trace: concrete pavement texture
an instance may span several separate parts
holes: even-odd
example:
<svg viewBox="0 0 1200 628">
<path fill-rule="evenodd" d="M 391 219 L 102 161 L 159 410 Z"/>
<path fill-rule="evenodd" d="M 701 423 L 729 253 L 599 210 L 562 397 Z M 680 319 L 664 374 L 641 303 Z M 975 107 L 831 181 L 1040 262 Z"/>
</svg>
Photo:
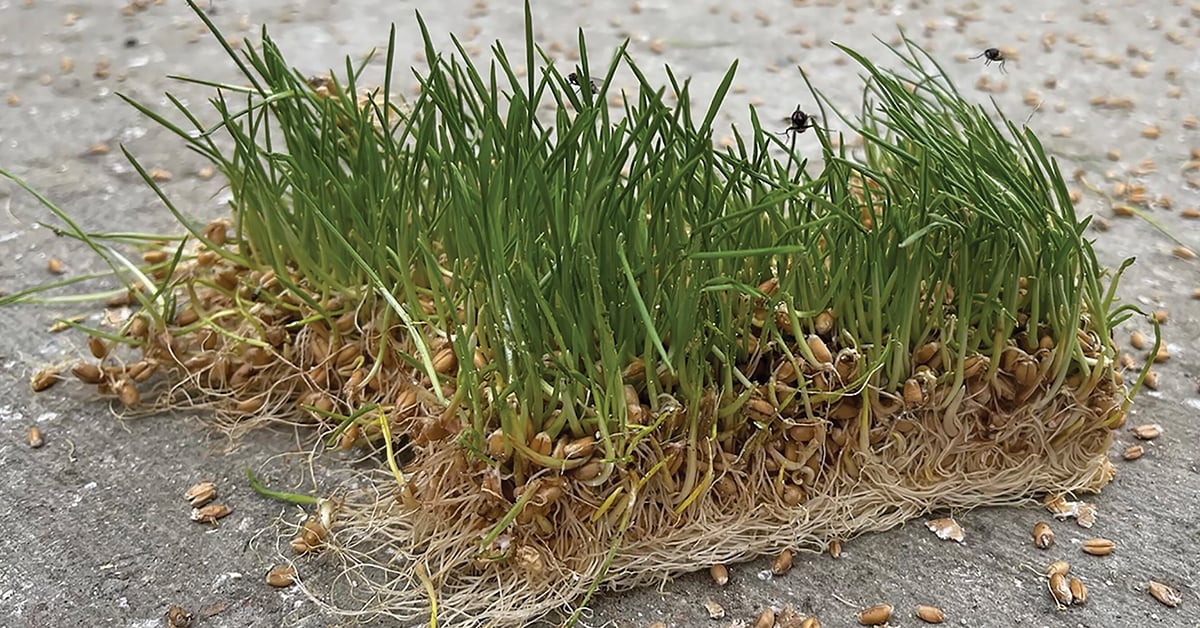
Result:
<svg viewBox="0 0 1200 628">
<path fill-rule="evenodd" d="M 843 42 L 882 60 L 899 26 L 939 58 L 970 98 L 995 103 L 1039 134 L 1077 190 L 1102 262 L 1114 268 L 1127 256 L 1139 258 L 1121 283 L 1121 297 L 1168 316 L 1162 328 L 1171 358 L 1158 366 L 1158 389 L 1139 395 L 1128 424 L 1158 423 L 1164 431 L 1137 461 L 1119 459 L 1133 436 L 1121 432 L 1113 445 L 1117 479 L 1096 497 L 1097 523 L 1089 531 L 1035 509 L 980 509 L 956 514 L 967 535 L 964 544 L 940 541 L 919 522 L 846 542 L 842 558 L 801 554 L 787 575 L 769 578 L 768 560 L 733 566 L 729 585 L 717 588 L 703 572 L 650 588 L 604 594 L 592 603 L 587 625 L 747 626 L 763 608 L 791 606 L 829 626 L 855 626 L 859 609 L 881 602 L 895 606 L 894 626 L 914 626 L 916 604 L 937 604 L 957 626 L 1183 627 L 1200 624 L 1200 400 L 1196 391 L 1200 355 L 1200 265 L 1178 246 L 1200 251 L 1200 101 L 1196 93 L 1200 71 L 1200 4 L 1175 1 L 923 1 L 599 2 L 535 1 L 536 36 L 550 54 L 568 58 L 583 27 L 595 59 L 629 38 L 633 57 L 649 72 L 669 64 L 677 75 L 693 77 L 693 97 L 710 93 L 733 59 L 741 68 L 718 125 L 749 128 L 747 105 L 782 121 L 798 103 L 810 102 L 798 65 L 835 101 L 852 111 L 861 89 L 851 64 L 829 42 Z M 313 491 L 348 465 L 331 457 L 308 460 L 306 433 L 279 426 L 227 440 L 199 415 L 176 413 L 126 420 L 70 382 L 35 396 L 27 381 L 38 368 L 85 354 L 80 333 L 46 333 L 56 318 L 99 311 L 91 304 L 0 307 L 0 570 L 0 626 L 159 626 L 173 604 L 193 614 L 195 626 L 334 626 L 360 621 L 332 614 L 294 589 L 271 589 L 262 578 L 282 557 L 276 524 L 302 514 L 253 494 L 241 469 L 254 467 L 276 486 Z M 182 2 L 0 1 L 0 166 L 23 178 L 94 231 L 179 232 L 168 213 L 117 149 L 123 144 L 146 166 L 164 170 L 162 186 L 175 204 L 202 222 L 224 214 L 223 182 L 206 176 L 203 162 L 117 97 L 117 93 L 162 108 L 166 89 L 203 111 L 207 89 L 168 80 L 169 73 L 230 81 L 236 70 Z M 435 36 L 454 33 L 483 54 L 496 38 L 518 55 L 523 42 L 521 3 L 490 0 L 437 2 L 217 0 L 208 13 L 230 37 L 255 39 L 264 23 L 300 71 L 313 75 L 387 43 L 387 22 L 396 22 L 401 61 L 422 65 L 414 9 L 421 10 Z M 51 219 L 31 196 L 5 181 L 0 187 L 0 289 L 9 293 L 57 278 L 46 271 L 50 258 L 63 260 L 67 277 L 103 270 L 85 247 L 36 224 Z M 214 480 L 234 512 L 216 527 L 192 523 L 182 492 L 199 480 Z M 1088 604 L 1058 611 L 1039 572 L 1061 558 L 1090 588 Z M 1148 580 L 1164 581 L 1183 593 L 1178 608 L 1168 608 L 1146 594 Z M 1031 545 L 1030 530 L 1038 520 L 1050 520 L 1058 543 L 1044 552 Z M 1102 558 L 1081 553 L 1081 542 L 1091 536 L 1112 539 L 1118 549 Z M 1140 358 L 1128 337 L 1150 325 L 1136 320 L 1118 332 L 1120 348 Z M 972 58 L 993 46 L 1007 56 L 1004 70 Z M 1113 210 L 1116 197 L 1139 208 L 1137 217 Z M 726 617 L 710 620 L 704 601 L 720 603 Z M 36 425 L 45 445 L 33 450 L 25 440 Z M 402 77 L 392 89 L 412 93 L 414 80 Z"/>
</svg>

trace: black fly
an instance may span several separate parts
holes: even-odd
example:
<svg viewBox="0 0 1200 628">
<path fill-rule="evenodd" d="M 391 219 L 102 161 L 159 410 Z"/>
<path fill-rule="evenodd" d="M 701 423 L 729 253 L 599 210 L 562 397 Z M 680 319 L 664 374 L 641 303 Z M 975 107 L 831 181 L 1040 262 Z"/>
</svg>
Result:
<svg viewBox="0 0 1200 628">
<path fill-rule="evenodd" d="M 578 76 L 576 72 L 570 72 L 567 77 L 571 85 L 580 86 Z M 593 94 L 596 94 L 598 91 L 597 87 L 594 81 L 589 80 L 590 89 Z"/>
<path fill-rule="evenodd" d="M 1000 71 L 1006 74 L 1005 66 L 1006 58 L 1002 51 L 996 48 L 988 48 L 971 59 L 985 58 L 985 65 L 989 65 L 993 62 L 998 62 Z"/>
<path fill-rule="evenodd" d="M 803 111 L 799 105 L 789 117 L 790 126 L 779 134 L 784 134 L 791 133 L 800 134 L 810 128 L 814 128 L 815 126 L 812 116 Z"/>
</svg>

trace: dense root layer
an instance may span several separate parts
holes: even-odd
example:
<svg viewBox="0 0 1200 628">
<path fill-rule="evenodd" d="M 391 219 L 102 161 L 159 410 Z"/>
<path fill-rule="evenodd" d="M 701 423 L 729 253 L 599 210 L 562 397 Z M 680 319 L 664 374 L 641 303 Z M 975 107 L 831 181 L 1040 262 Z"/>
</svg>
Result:
<svg viewBox="0 0 1200 628">
<path fill-rule="evenodd" d="M 747 560 L 783 549 L 823 551 L 831 540 L 892 528 L 932 510 L 1027 504 L 1035 495 L 1098 491 L 1114 473 L 1106 455 L 1112 437 L 1109 428 L 1083 429 L 1056 443 L 1054 430 L 1047 428 L 1043 416 L 1096 419 L 1064 398 L 1039 412 L 1028 407 L 1008 417 L 1012 431 L 984 440 L 973 426 L 949 441 L 939 432 L 943 417 L 932 412 L 916 413 L 917 425 L 901 448 L 898 440 L 867 455 L 843 451 L 836 471 L 819 477 L 802 504 L 788 505 L 781 496 L 779 474 L 769 472 L 764 450 L 713 474 L 714 487 L 676 516 L 671 507 L 678 495 L 667 483 L 650 478 L 634 493 L 634 474 L 653 467 L 654 455 L 649 451 L 601 484 L 564 483 L 565 492 L 545 514 L 551 529 L 541 531 L 536 523 L 513 523 L 485 552 L 480 543 L 492 527 L 482 515 L 495 508 L 497 498 L 482 488 L 486 475 L 463 473 L 463 452 L 449 440 L 426 446 L 411 467 L 407 489 L 353 494 L 343 507 L 331 547 L 345 568 L 332 596 L 320 595 L 344 612 L 384 613 L 407 621 L 429 616 L 429 585 L 436 592 L 439 618 L 453 625 L 519 625 L 537 616 L 576 604 L 598 579 L 605 589 L 620 589 L 653 583 L 714 564 Z M 387 476 L 379 485 L 395 487 L 395 481 Z M 720 490 L 728 478 L 737 490 Z M 608 499 L 608 511 L 592 522 Z"/>
</svg>

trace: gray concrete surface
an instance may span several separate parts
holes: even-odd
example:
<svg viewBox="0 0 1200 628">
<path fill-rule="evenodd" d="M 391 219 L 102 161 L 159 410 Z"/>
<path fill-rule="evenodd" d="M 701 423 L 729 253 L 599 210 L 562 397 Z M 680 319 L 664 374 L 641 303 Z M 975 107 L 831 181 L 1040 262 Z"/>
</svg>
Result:
<svg viewBox="0 0 1200 628">
<path fill-rule="evenodd" d="M 1200 220 L 1185 218 L 1181 210 L 1200 207 L 1200 173 L 1184 168 L 1200 138 L 1184 117 L 1198 114 L 1200 7 L 1169 0 L 1115 2 L 930 2 L 566 2 L 535 2 L 540 40 L 554 53 L 567 56 L 581 25 L 599 59 L 625 36 L 633 40 L 632 52 L 648 70 L 667 62 L 705 94 L 734 57 L 742 67 L 723 120 L 747 126 L 746 104 L 757 104 L 765 117 L 786 115 L 808 97 L 795 66 L 801 63 L 823 89 L 850 108 L 858 104 L 852 71 L 826 42 L 835 40 L 884 54 L 870 36 L 892 39 L 898 23 L 939 55 L 972 99 L 994 98 L 1012 118 L 1029 120 L 1070 173 L 1080 167 L 1107 190 L 1115 180 L 1144 183 L 1151 198 L 1171 197 L 1146 211 L 1166 229 L 1200 249 Z M 84 353 L 76 334 L 45 334 L 55 316 L 94 312 L 89 306 L 0 308 L 0 592 L 0 626 L 156 626 L 173 603 L 194 612 L 197 626 L 321 626 L 345 624 L 293 592 L 266 588 L 261 577 L 277 559 L 271 524 L 281 517 L 294 521 L 299 512 L 256 497 L 240 478 L 243 466 L 259 468 L 277 485 L 312 489 L 302 457 L 277 455 L 299 449 L 306 435 L 283 430 L 262 431 L 234 444 L 215 434 L 200 417 L 178 414 L 124 421 L 69 381 L 39 396 L 28 391 L 27 376 L 44 364 Z M 963 545 L 938 541 L 919 523 L 847 542 L 844 557 L 804 556 L 784 578 L 762 579 L 763 562 L 734 567 L 731 585 L 717 590 L 702 573 L 652 588 L 601 596 L 589 623 L 639 627 L 660 620 L 672 626 L 726 626 L 768 605 L 817 614 L 826 626 L 852 626 L 857 607 L 885 601 L 899 609 L 892 626 L 916 626 L 910 610 L 919 602 L 943 606 L 953 626 L 1195 626 L 1200 619 L 1200 428 L 1196 378 L 1200 366 L 1199 263 L 1171 256 L 1174 243 L 1144 220 L 1114 217 L 1106 200 L 1085 191 L 1079 207 L 1111 222 L 1110 230 L 1090 232 L 1106 264 L 1137 255 L 1120 292 L 1124 298 L 1171 313 L 1164 330 L 1172 358 L 1160 367 L 1160 390 L 1140 396 L 1129 423 L 1159 422 L 1166 430 L 1140 461 L 1119 462 L 1116 481 L 1097 498 L 1099 521 L 1091 531 L 1055 522 L 1059 545 L 1045 553 L 1031 548 L 1027 532 L 1044 511 L 987 508 L 959 515 L 968 539 Z M 115 149 L 122 142 L 147 165 L 173 173 L 164 187 L 178 205 L 203 220 L 221 214 L 221 182 L 197 177 L 202 162 L 115 97 L 117 91 L 156 105 L 167 88 L 201 107 L 205 91 L 165 80 L 168 73 L 231 79 L 232 68 L 180 1 L 123 12 L 119 2 L 0 0 L 0 130 L 0 165 L 24 177 L 92 229 L 174 232 L 168 215 Z M 420 4 L 434 33 L 456 32 L 483 49 L 497 37 L 519 50 L 521 21 L 518 2 L 446 0 L 439 2 L 217 0 L 214 18 L 231 36 L 252 36 L 265 23 L 296 65 L 311 74 L 386 42 L 386 22 L 397 21 L 403 60 L 416 62 L 417 34 L 411 11 Z M 62 258 L 70 275 L 98 269 L 84 248 L 35 225 L 47 215 L 16 186 L 0 182 L 0 289 L 9 292 L 52 279 L 45 269 L 50 256 Z M 1062 557 L 1092 589 L 1088 605 L 1057 612 L 1034 571 Z M 190 522 L 181 491 L 199 479 L 216 479 L 235 512 L 215 529 Z M 1166 581 L 1184 592 L 1181 607 L 1168 610 L 1143 592 L 1147 579 Z M 1006 74 L 968 58 L 989 45 L 1014 49 Z M 1119 549 L 1107 558 L 1085 556 L 1077 544 L 1089 535 L 1114 539 Z M 700 605 L 707 598 L 721 603 L 729 615 L 711 622 Z M 1107 108 L 1091 105 L 1093 97 L 1132 98 L 1132 107 Z M 34 451 L 25 445 L 26 431 L 37 424 L 47 443 Z M 104 142 L 114 149 L 108 155 L 88 155 L 89 145 Z M 985 92 L 976 83 L 984 77 L 1004 90 Z M 1146 158 L 1154 161 L 1154 172 L 1132 173 Z M 1161 127 L 1157 140 L 1142 135 L 1148 125 Z M 1122 434 L 1113 455 L 1132 439 Z"/>
</svg>

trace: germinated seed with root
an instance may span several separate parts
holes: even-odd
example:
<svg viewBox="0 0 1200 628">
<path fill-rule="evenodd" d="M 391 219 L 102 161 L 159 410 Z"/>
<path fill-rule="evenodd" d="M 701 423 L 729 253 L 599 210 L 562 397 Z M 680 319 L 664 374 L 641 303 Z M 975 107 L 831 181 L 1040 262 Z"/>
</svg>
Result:
<svg viewBox="0 0 1200 628">
<path fill-rule="evenodd" d="M 1173 608 L 1177 607 L 1182 599 L 1180 592 L 1173 588 L 1165 584 L 1155 581 L 1149 581 L 1148 586 L 1149 593 L 1157 600 L 1164 605 Z"/>
<path fill-rule="evenodd" d="M 1061 607 L 1069 606 L 1073 600 L 1073 596 L 1070 589 L 1069 582 L 1063 574 L 1056 573 L 1050 576 L 1048 583 L 1048 587 L 1051 594 Z"/>
<path fill-rule="evenodd" d="M 1144 334 L 1138 331 L 1133 331 L 1130 337 L 1130 344 L 1134 349 L 1143 350 L 1148 347 L 1148 341 Z"/>
<path fill-rule="evenodd" d="M 71 369 L 72 374 L 80 381 L 87 384 L 100 384 L 104 379 L 104 373 L 96 365 L 81 361 L 73 365 Z"/>
<path fill-rule="evenodd" d="M 297 536 L 291 539 L 290 544 L 295 553 L 305 553 L 320 550 L 329 534 L 328 528 L 323 520 L 322 512 L 317 512 L 306 518 Z"/>
<path fill-rule="evenodd" d="M 121 403 L 127 408 L 135 406 L 140 402 L 140 395 L 136 387 L 130 381 L 122 379 L 113 385 L 113 389 Z"/>
<path fill-rule="evenodd" d="M 926 623 L 933 624 L 939 624 L 945 622 L 945 613 L 938 607 L 927 605 L 918 605 L 915 613 L 917 617 Z"/>
<path fill-rule="evenodd" d="M 866 626 L 875 626 L 885 624 L 890 620 L 893 612 L 893 606 L 886 604 L 877 604 L 861 611 L 858 618 L 860 624 Z"/>
<path fill-rule="evenodd" d="M 30 382 L 31 387 L 34 392 L 41 392 L 48 389 L 58 382 L 61 378 L 58 370 L 54 368 L 46 368 L 35 373 Z"/>
<path fill-rule="evenodd" d="M 725 586 L 729 581 L 729 575 L 727 567 L 719 563 L 711 566 L 709 571 L 712 579 L 717 586 Z"/>
<path fill-rule="evenodd" d="M 1050 548 L 1054 543 L 1054 533 L 1047 522 L 1037 522 L 1033 528 L 1032 532 L 1033 542 L 1036 547 L 1044 550 Z"/>
<path fill-rule="evenodd" d="M 1111 554 L 1115 548 L 1114 542 L 1110 540 L 1101 538 L 1092 538 L 1084 541 L 1081 547 L 1084 552 L 1091 555 L 1100 556 Z"/>
</svg>

